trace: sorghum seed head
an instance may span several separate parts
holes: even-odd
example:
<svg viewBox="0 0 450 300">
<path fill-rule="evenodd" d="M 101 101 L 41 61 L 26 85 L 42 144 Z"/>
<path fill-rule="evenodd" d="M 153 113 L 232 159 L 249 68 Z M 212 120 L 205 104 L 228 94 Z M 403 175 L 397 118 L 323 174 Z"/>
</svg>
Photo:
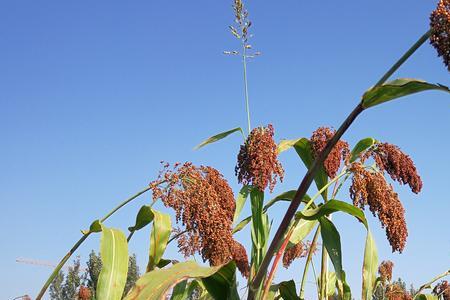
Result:
<svg viewBox="0 0 450 300">
<path fill-rule="evenodd" d="M 411 158 L 406 154 L 401 151 L 399 147 L 388 143 L 378 143 L 375 147 L 368 151 L 375 161 L 379 169 L 388 173 L 392 179 L 402 184 L 408 184 L 414 193 L 419 193 L 422 188 L 422 181 Z"/>
<path fill-rule="evenodd" d="M 90 300 L 91 298 L 91 292 L 89 288 L 84 286 L 80 286 L 78 294 L 78 299 L 81 300 Z"/>
<path fill-rule="evenodd" d="M 344 141 L 340 140 L 333 148 L 324 162 L 324 168 L 327 174 L 330 178 L 334 178 L 336 175 L 340 167 L 342 160 L 347 164 L 350 157 L 350 152 L 348 143 Z M 313 157 L 315 158 L 320 155 L 325 148 L 329 140 L 331 140 L 335 133 L 335 130 L 327 127 L 321 127 L 316 130 L 313 133 L 310 140 L 312 149 Z"/>
<path fill-rule="evenodd" d="M 430 24 L 432 31 L 430 41 L 437 51 L 439 56 L 443 58 L 444 63 L 450 72 L 450 0 L 440 0 L 436 9 L 432 13 L 430 17 Z"/>
<path fill-rule="evenodd" d="M 413 299 L 410 293 L 409 293 L 401 286 L 397 283 L 395 283 L 389 285 L 386 290 L 386 295 L 388 300 L 411 300 Z"/>
<path fill-rule="evenodd" d="M 350 195 L 354 205 L 363 209 L 367 204 L 374 216 L 377 216 L 386 232 L 387 238 L 392 248 L 392 251 L 402 252 L 405 246 L 408 233 L 405 218 L 403 206 L 398 197 L 398 194 L 394 192 L 392 186 L 387 183 L 382 173 L 378 172 L 371 172 L 365 169 L 361 163 L 355 162 L 350 166 L 350 170 L 353 174 L 352 183 L 350 187 Z"/>
<path fill-rule="evenodd" d="M 298 258 L 302 258 L 307 256 L 310 248 L 313 247 L 309 241 L 307 245 L 301 241 L 288 249 L 284 252 L 282 260 L 283 264 L 284 267 L 287 268 L 291 265 L 294 260 Z"/>
<path fill-rule="evenodd" d="M 443 300 L 450 300 L 450 286 L 446 280 L 444 280 L 437 284 L 433 290 L 433 294 L 434 294 L 437 296 L 441 296 Z"/>
<path fill-rule="evenodd" d="M 240 146 L 240 151 L 238 155 L 237 164 L 235 168 L 235 172 L 239 183 L 246 185 L 253 185 L 261 191 L 264 191 L 268 185 L 271 192 L 272 191 L 276 183 L 278 176 L 283 181 L 284 171 L 281 164 L 278 160 L 278 155 L 277 146 L 273 138 L 274 132 L 273 126 L 270 124 L 266 127 L 259 127 L 252 130 L 244 144 Z"/>
<path fill-rule="evenodd" d="M 186 256 L 190 256 L 196 253 L 200 253 L 204 261 L 209 260 L 210 264 L 214 266 L 223 264 L 232 260 L 236 251 L 235 241 L 232 236 L 232 225 L 235 208 L 234 195 L 227 182 L 217 170 L 211 167 L 205 166 L 197 167 L 188 162 L 171 170 L 168 165 L 164 165 L 163 170 L 159 175 L 157 180 L 150 183 L 155 197 L 160 198 L 165 205 L 175 210 L 177 223 L 181 221 L 187 231 L 178 237 L 178 244 L 180 251 Z M 242 263 L 245 252 L 240 251 L 239 258 Z"/>
<path fill-rule="evenodd" d="M 248 278 L 250 273 L 250 269 L 248 259 L 248 255 L 247 257 L 246 251 L 243 245 L 236 241 L 235 241 L 232 248 L 232 255 L 233 259 L 235 262 L 238 269 L 245 278 Z"/>
<path fill-rule="evenodd" d="M 390 282 L 392 279 L 392 274 L 393 266 L 394 266 L 393 262 L 388 260 L 389 261 L 383 261 L 380 265 L 378 269 L 378 274 L 379 272 L 382 281 L 385 282 Z"/>
</svg>

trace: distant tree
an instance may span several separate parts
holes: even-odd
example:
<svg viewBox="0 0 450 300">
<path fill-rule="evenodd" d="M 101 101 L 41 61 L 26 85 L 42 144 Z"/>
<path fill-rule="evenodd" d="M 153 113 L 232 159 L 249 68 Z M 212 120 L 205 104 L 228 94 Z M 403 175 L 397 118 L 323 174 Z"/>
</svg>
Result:
<svg viewBox="0 0 450 300">
<path fill-rule="evenodd" d="M 100 272 L 102 268 L 102 262 L 100 256 L 98 255 L 92 250 L 90 254 L 89 253 L 89 258 L 87 262 L 87 269 L 85 274 L 84 277 L 86 284 L 86 286 L 90 289 L 91 293 L 91 295 L 96 295 L 96 292 L 97 284 Z"/>
<path fill-rule="evenodd" d="M 80 269 L 80 260 L 81 259 L 77 258 L 74 261 L 73 266 L 69 267 L 68 273 L 67 274 L 66 279 L 62 287 L 62 292 L 63 300 L 72 300 L 77 299 L 78 291 L 79 288 L 81 284 Z"/>
<path fill-rule="evenodd" d="M 128 270 L 127 279 L 123 295 L 125 296 L 131 289 L 133 287 L 140 276 L 139 268 L 137 265 L 136 256 L 134 253 L 133 255 L 129 257 Z"/>
<path fill-rule="evenodd" d="M 64 275 L 63 271 L 60 271 L 51 284 L 49 289 L 50 297 L 53 300 L 64 300 L 63 297 L 62 289 L 63 287 Z"/>
</svg>

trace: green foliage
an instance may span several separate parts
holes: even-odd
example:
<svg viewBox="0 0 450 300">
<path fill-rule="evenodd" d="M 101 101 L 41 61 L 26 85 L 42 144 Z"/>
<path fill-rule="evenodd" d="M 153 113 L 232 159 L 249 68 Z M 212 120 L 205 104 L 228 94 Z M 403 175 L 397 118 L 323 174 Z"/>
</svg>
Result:
<svg viewBox="0 0 450 300">
<path fill-rule="evenodd" d="M 49 292 L 50 298 L 50 299 L 55 300 L 65 300 L 63 296 L 63 289 L 64 275 L 63 271 L 60 271 L 50 286 Z"/>
<path fill-rule="evenodd" d="M 150 241 L 149 260 L 147 267 L 147 272 L 153 270 L 159 262 L 162 257 L 167 246 L 167 243 L 172 229 L 170 215 L 160 212 L 156 210 L 152 210 L 154 215 L 153 225 L 150 237 Z"/>
<path fill-rule="evenodd" d="M 199 149 L 209 144 L 213 143 L 222 139 L 233 133 L 237 132 L 241 132 L 243 136 L 244 135 L 243 130 L 239 127 L 237 127 L 232 129 L 215 135 L 210 137 L 195 147 L 194 149 Z"/>
<path fill-rule="evenodd" d="M 368 300 L 372 299 L 373 290 L 375 286 L 377 272 L 378 266 L 378 254 L 375 242 L 371 233 L 368 229 L 367 235 L 364 253 L 364 257 L 362 274 L 362 300 Z"/>
<path fill-rule="evenodd" d="M 100 256 L 98 255 L 92 250 L 86 263 L 87 264 L 87 268 L 84 277 L 85 277 L 86 285 L 90 290 L 92 295 L 96 295 L 98 279 L 102 268 L 102 262 Z"/>
<path fill-rule="evenodd" d="M 80 269 L 80 259 L 78 258 L 76 259 L 75 259 L 72 266 L 70 266 L 68 272 L 66 276 L 66 279 L 62 287 L 62 295 L 64 300 L 75 299 L 76 296 L 79 288 L 81 284 Z"/>
<path fill-rule="evenodd" d="M 137 255 L 133 254 L 129 257 L 128 265 L 128 269 L 125 287 L 124 289 L 123 298 L 130 291 L 135 284 L 136 282 L 139 278 L 140 277 L 140 273 L 139 268 L 137 264 L 136 256 Z"/>
</svg>

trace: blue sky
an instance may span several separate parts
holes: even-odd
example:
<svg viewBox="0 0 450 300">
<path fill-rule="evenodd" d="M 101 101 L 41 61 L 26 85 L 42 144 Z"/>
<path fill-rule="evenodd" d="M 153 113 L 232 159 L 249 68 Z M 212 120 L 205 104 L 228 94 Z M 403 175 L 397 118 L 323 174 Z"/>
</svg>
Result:
<svg viewBox="0 0 450 300">
<path fill-rule="evenodd" d="M 0 2 L 0 187 L 2 242 L 0 261 L 0 299 L 7 299 L 27 293 L 34 296 L 50 272 L 49 268 L 15 263 L 17 257 L 57 262 L 80 236 L 79 231 L 119 202 L 143 187 L 157 175 L 160 161 L 192 161 L 197 164 L 211 165 L 222 171 L 236 192 L 239 188 L 234 175 L 235 158 L 242 139 L 237 135 L 196 152 L 192 147 L 211 134 L 246 124 L 243 98 L 241 65 L 238 58 L 223 56 L 222 50 L 232 50 L 239 45 L 226 28 L 234 21 L 230 1 L 28 1 L 4 1 Z M 361 96 L 414 41 L 428 29 L 428 16 L 437 1 L 286 1 L 248 1 L 254 36 L 251 43 L 264 54 L 248 65 L 252 125 L 274 124 L 277 139 L 308 137 L 315 128 L 324 125 L 337 127 Z M 449 268 L 450 260 L 448 181 L 450 116 L 449 94 L 427 92 L 368 110 L 362 114 L 344 137 L 352 144 L 367 136 L 397 144 L 414 159 L 424 182 L 423 193 L 414 196 L 406 187 L 396 187 L 405 206 L 409 230 L 408 244 L 403 254 L 392 254 L 377 219 L 370 219 L 381 258 L 395 261 L 394 274 L 417 286 Z M 335 219 L 342 236 L 345 269 L 357 299 L 359 295 L 365 230 L 349 217 L 339 215 Z M 395 76 L 420 78 L 449 85 L 448 73 L 431 46 L 425 44 Z M 284 153 L 281 158 L 286 170 L 285 182 L 277 187 L 275 193 L 295 188 L 306 171 L 294 153 Z M 148 194 L 114 216 L 107 225 L 125 228 L 133 222 L 138 208 L 150 200 Z M 148 232 L 140 232 L 131 242 L 130 251 L 137 253 L 141 268 L 145 267 L 148 244 Z M 288 270 L 280 269 L 275 281 L 294 277 L 299 281 L 301 262 L 297 262 Z M 98 249 L 98 237 L 93 237 L 79 251 L 83 261 L 90 249 Z M 287 206 L 282 204 L 269 211 L 276 225 Z M 349 200 L 345 188 L 340 199 Z M 248 238 L 240 234 L 240 239 L 248 244 Z"/>
</svg>

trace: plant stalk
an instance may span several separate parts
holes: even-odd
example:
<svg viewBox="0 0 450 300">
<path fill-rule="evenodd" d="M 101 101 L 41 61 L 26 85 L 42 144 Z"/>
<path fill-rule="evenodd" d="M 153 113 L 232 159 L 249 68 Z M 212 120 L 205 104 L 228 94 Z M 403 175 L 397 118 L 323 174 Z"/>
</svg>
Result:
<svg viewBox="0 0 450 300">
<path fill-rule="evenodd" d="M 312 256 L 313 256 L 317 241 L 320 231 L 320 226 L 318 226 L 314 235 L 308 254 L 305 264 L 300 286 L 299 297 L 302 300 L 304 300 L 305 286 L 309 265 L 312 261 Z"/>
<path fill-rule="evenodd" d="M 450 269 L 445 272 L 437 276 L 430 281 L 422 285 L 419 289 L 414 297 L 414 299 L 425 289 L 431 288 L 431 285 L 436 281 L 446 276 L 450 275 Z"/>
<path fill-rule="evenodd" d="M 343 122 L 333 137 L 327 144 L 325 148 L 315 160 L 301 182 L 294 198 L 291 202 L 272 241 L 256 275 L 249 287 L 248 299 L 254 299 L 257 288 L 260 284 L 267 270 L 272 258 L 282 239 L 303 198 L 310 186 L 317 172 L 333 148 L 342 136 L 361 112 L 365 109 L 361 102 L 360 102 Z M 376 84 L 376 86 L 384 84 L 389 77 L 426 41 L 432 32 L 428 31 L 392 66 L 381 78 Z"/>
<path fill-rule="evenodd" d="M 49 277 L 40 291 L 35 300 L 41 300 L 49 286 L 67 261 L 79 247 L 87 238 L 92 232 L 89 231 L 83 235 L 74 245 L 69 251 L 61 260 Z M 102 218 L 99 222 L 104 222 L 111 216 L 121 208 L 130 202 L 146 192 L 152 188 L 148 186 L 132 196 L 121 203 Z"/>
<path fill-rule="evenodd" d="M 246 106 L 247 120 L 248 130 L 248 134 L 250 134 L 251 130 L 250 112 L 249 103 L 248 87 L 247 72 L 247 50 L 246 45 L 243 41 L 243 68 L 244 86 L 245 100 Z"/>
</svg>

